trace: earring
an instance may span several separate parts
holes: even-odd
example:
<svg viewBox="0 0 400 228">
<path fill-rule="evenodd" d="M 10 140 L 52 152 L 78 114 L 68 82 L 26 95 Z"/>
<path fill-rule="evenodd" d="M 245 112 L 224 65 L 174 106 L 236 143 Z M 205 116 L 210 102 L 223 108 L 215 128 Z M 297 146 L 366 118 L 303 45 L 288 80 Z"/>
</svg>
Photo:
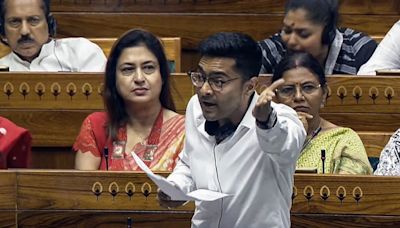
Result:
<svg viewBox="0 0 400 228">
<path fill-rule="evenodd" d="M 320 105 L 320 108 L 324 108 L 324 103 L 323 101 Z"/>
</svg>

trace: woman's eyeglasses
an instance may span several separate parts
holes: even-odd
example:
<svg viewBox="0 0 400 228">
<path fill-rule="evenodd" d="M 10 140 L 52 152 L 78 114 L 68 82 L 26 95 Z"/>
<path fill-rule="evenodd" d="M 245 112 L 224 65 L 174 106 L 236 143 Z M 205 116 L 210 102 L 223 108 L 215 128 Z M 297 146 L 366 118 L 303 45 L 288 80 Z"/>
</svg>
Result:
<svg viewBox="0 0 400 228">
<path fill-rule="evenodd" d="M 303 95 L 308 95 L 312 94 L 318 90 L 321 86 L 320 84 L 308 83 L 303 83 L 305 84 L 297 85 L 285 85 L 275 90 L 276 93 L 279 97 L 284 98 L 293 98 L 295 95 L 298 87 Z"/>
</svg>

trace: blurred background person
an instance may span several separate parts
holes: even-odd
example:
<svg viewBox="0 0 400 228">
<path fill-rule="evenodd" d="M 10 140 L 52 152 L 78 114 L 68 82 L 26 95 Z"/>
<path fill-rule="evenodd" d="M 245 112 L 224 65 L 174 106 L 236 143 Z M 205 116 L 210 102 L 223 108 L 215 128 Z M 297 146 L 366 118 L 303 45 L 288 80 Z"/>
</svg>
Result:
<svg viewBox="0 0 400 228">
<path fill-rule="evenodd" d="M 141 170 L 131 156 L 131 152 L 136 153 L 151 169 L 161 171 L 172 171 L 178 158 L 178 155 L 182 149 L 184 140 L 184 116 L 174 112 L 175 108 L 170 91 L 169 74 L 168 64 L 161 41 L 151 33 L 141 30 L 130 30 L 119 38 L 112 49 L 107 63 L 105 75 L 104 101 L 107 112 L 97 112 L 90 115 L 83 122 L 80 133 L 73 147 L 77 151 L 75 169 L 90 170 L 104 169 L 117 170 Z M 104 148 L 108 148 L 109 154 L 109 159 L 105 159 Z"/>
<path fill-rule="evenodd" d="M 263 58 L 262 67 L 260 73 L 273 73 L 273 69 L 284 57 L 289 51 L 302 51 L 307 52 L 314 56 L 323 67 L 326 75 L 333 74 L 357 74 L 359 69 L 372 55 L 376 47 L 376 42 L 369 37 L 361 33 L 348 28 L 337 28 L 338 16 L 338 4 L 337 0 L 288 0 L 285 9 L 285 15 L 281 32 L 276 34 L 271 37 L 260 42 L 263 54 Z"/>
<path fill-rule="evenodd" d="M 375 75 L 377 70 L 400 69 L 400 20 L 393 25 L 393 26 L 380 43 L 372 56 L 367 63 L 364 64 L 360 69 L 358 73 L 360 75 Z"/>
</svg>

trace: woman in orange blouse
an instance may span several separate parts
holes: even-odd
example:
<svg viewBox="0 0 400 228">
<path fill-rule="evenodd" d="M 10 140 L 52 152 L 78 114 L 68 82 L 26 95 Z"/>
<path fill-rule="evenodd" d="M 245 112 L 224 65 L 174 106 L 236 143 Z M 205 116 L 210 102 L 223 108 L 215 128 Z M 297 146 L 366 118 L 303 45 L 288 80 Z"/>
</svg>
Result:
<svg viewBox="0 0 400 228">
<path fill-rule="evenodd" d="M 177 114 L 175 108 L 170 91 L 168 62 L 165 55 L 161 41 L 151 33 L 141 30 L 130 30 L 117 40 L 112 49 L 106 67 L 105 78 L 104 101 L 107 112 L 97 112 L 88 116 L 82 124 L 81 131 L 74 145 L 76 152 L 75 168 L 83 170 L 140 170 L 132 157 L 131 153 L 135 153 L 154 171 L 172 171 L 183 147 L 184 137 L 184 116 Z"/>
</svg>

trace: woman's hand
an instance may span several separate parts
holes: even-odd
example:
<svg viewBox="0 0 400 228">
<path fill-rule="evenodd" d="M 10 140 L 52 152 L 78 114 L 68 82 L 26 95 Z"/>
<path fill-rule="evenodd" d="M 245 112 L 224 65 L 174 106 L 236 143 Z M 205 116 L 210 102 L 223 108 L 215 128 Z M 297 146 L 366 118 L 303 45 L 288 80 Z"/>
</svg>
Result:
<svg viewBox="0 0 400 228">
<path fill-rule="evenodd" d="M 308 134 L 309 126 L 308 121 L 314 118 L 313 117 L 313 116 L 307 113 L 303 112 L 297 112 L 297 114 L 301 122 L 302 122 L 305 129 Z"/>
</svg>

